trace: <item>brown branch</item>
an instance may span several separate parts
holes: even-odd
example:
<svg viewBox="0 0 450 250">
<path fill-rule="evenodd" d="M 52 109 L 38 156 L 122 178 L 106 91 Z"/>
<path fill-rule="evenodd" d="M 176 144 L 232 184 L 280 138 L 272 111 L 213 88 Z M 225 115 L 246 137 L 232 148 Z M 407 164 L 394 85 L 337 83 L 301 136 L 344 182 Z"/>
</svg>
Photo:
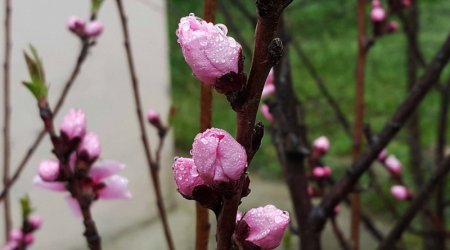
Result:
<svg viewBox="0 0 450 250">
<path fill-rule="evenodd" d="M 279 18 L 284 8 L 288 6 L 291 0 L 258 0 L 256 3 L 258 11 L 258 21 L 255 33 L 255 46 L 253 52 L 252 64 L 246 86 L 245 93 L 240 101 L 241 105 L 235 108 L 237 115 L 237 131 L 236 140 L 245 148 L 248 158 L 249 165 L 256 150 L 254 147 L 253 134 L 256 117 L 263 87 L 270 69 L 279 58 L 280 54 L 280 47 L 279 40 L 274 40 L 274 36 L 277 29 Z M 231 247 L 231 239 L 235 226 L 235 222 L 238 205 L 241 199 L 241 192 L 244 176 L 244 174 L 239 182 L 238 192 L 231 197 L 226 197 L 223 202 L 223 207 L 218 216 L 217 232 L 218 246 L 217 250 L 229 250 Z"/>
<path fill-rule="evenodd" d="M 383 250 L 393 249 L 395 242 L 400 238 L 402 234 L 407 228 L 412 220 L 426 203 L 431 196 L 431 194 L 434 190 L 443 180 L 446 176 L 450 170 L 450 156 L 447 156 L 439 165 L 437 169 L 429 181 L 425 184 L 421 190 L 415 197 L 408 208 L 403 215 L 396 224 L 391 230 L 384 240 L 380 245 L 378 249 Z"/>
<path fill-rule="evenodd" d="M 89 53 L 90 48 L 95 44 L 89 42 L 88 40 L 84 39 L 82 42 L 82 47 L 77 58 L 75 65 L 56 103 L 53 113 L 56 116 L 62 107 L 67 96 L 72 86 L 80 72 L 83 64 Z M 0 202 L 4 199 L 8 189 L 11 188 L 18 179 L 36 150 L 39 146 L 43 139 L 46 133 L 45 128 L 43 128 L 33 142 L 26 152 L 8 183 L 0 195 Z M 95 20 L 97 16 L 91 16 L 91 20 Z"/>
<path fill-rule="evenodd" d="M 199 202 L 196 202 L 196 250 L 208 250 L 208 244 L 210 228 L 209 217 L 209 212 L 207 208 L 201 206 Z M 209 85 L 201 83 L 201 87 L 200 110 L 200 132 L 204 131 L 212 126 L 212 89 Z M 217 5 L 216 0 L 204 0 L 204 21 L 215 23 L 216 5 Z"/>
<path fill-rule="evenodd" d="M 140 130 L 142 142 L 153 185 L 153 188 L 155 193 L 158 210 L 163 226 L 165 238 L 169 249 L 174 250 L 174 245 L 171 236 L 163 199 L 160 185 L 160 181 L 158 173 L 158 163 L 154 162 L 151 155 L 150 147 L 148 137 L 145 128 L 144 115 L 142 109 L 138 80 L 134 64 L 131 48 L 127 19 L 123 5 L 121 0 L 116 0 L 118 10 L 120 17 L 124 40 L 124 44 L 130 75 L 136 109 L 136 113 Z"/>
<path fill-rule="evenodd" d="M 4 62 L 3 66 L 4 70 L 4 111 L 3 144 L 3 182 L 5 189 L 7 186 L 9 181 L 10 175 L 10 155 L 11 157 L 10 148 L 10 102 L 10 71 L 11 49 L 12 42 L 11 41 L 11 0 L 5 0 L 5 14 L 4 25 L 5 29 L 4 46 Z M 11 229 L 11 224 L 12 224 L 10 199 L 8 191 L 5 194 L 4 212 L 5 230 L 5 241 L 7 241 L 9 237 L 9 233 Z"/>
<path fill-rule="evenodd" d="M 354 162 L 360 155 L 362 149 L 364 116 L 364 96 L 365 74 L 365 67 L 368 48 L 366 38 L 366 4 L 367 0 L 358 0 L 357 5 L 357 29 L 358 51 L 357 56 L 356 77 L 355 100 L 355 115 L 353 131 L 352 158 Z M 351 245 L 353 250 L 360 250 L 360 219 L 361 207 L 358 191 L 355 190 L 351 197 Z"/>
<path fill-rule="evenodd" d="M 322 211 L 313 215 L 311 226 L 317 231 L 321 231 L 325 223 L 326 219 L 332 212 L 335 206 L 346 197 L 360 177 L 371 165 L 381 151 L 393 138 L 402 127 L 413 112 L 421 102 L 425 96 L 437 81 L 444 67 L 448 62 L 450 55 L 450 36 L 447 36 L 446 40 L 438 52 L 433 61 L 427 68 L 423 76 L 414 87 L 403 102 L 399 106 L 395 113 L 385 125 L 376 142 L 372 145 L 356 160 L 343 178 L 334 185 L 330 192 L 325 195 L 320 205 Z"/>
<path fill-rule="evenodd" d="M 347 242 L 338 224 L 335 216 L 334 215 L 331 219 L 332 227 L 334 233 L 341 247 L 341 249 L 346 250 L 350 250 L 351 248 L 351 247 Z"/>
</svg>

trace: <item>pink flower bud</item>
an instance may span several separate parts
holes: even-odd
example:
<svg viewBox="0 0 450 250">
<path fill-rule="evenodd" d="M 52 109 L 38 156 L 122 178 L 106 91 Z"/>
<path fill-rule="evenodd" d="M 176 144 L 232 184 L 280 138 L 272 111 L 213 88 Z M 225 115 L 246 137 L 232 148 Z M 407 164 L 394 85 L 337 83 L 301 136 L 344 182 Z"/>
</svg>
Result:
<svg viewBox="0 0 450 250">
<path fill-rule="evenodd" d="M 385 161 L 385 165 L 386 167 L 389 171 L 391 173 L 394 175 L 398 176 L 401 174 L 402 170 L 402 166 L 400 161 L 393 155 L 389 155 L 386 159 Z"/>
<path fill-rule="evenodd" d="M 325 176 L 325 171 L 323 167 L 315 167 L 312 172 L 312 175 L 316 178 L 321 178 Z"/>
<path fill-rule="evenodd" d="M 28 245 L 32 244 L 34 242 L 34 238 L 33 234 L 30 233 L 25 235 L 23 241 L 24 239 L 24 242 Z"/>
<path fill-rule="evenodd" d="M 391 187 L 391 193 L 394 198 L 401 201 L 409 199 L 411 196 L 411 194 L 409 190 L 405 186 L 401 185 L 395 185 Z"/>
<path fill-rule="evenodd" d="M 385 10 L 381 7 L 374 7 L 371 12 L 371 20 L 374 22 L 383 22 L 386 18 L 386 14 Z"/>
<path fill-rule="evenodd" d="M 78 35 L 84 35 L 85 22 L 82 18 L 75 16 L 71 16 L 68 21 L 67 23 L 67 27 L 68 27 L 70 31 Z"/>
<path fill-rule="evenodd" d="M 148 110 L 147 115 L 147 119 L 150 124 L 159 129 L 163 127 L 162 124 L 159 113 L 153 110 Z"/>
<path fill-rule="evenodd" d="M 399 25 L 398 24 L 396 21 L 393 21 L 389 22 L 386 28 L 386 32 L 388 33 L 392 33 L 398 30 Z"/>
<path fill-rule="evenodd" d="M 237 211 L 236 218 L 236 222 L 239 222 L 242 218 L 243 214 L 241 213 L 243 212 Z"/>
<path fill-rule="evenodd" d="M 33 215 L 29 217 L 29 222 L 33 228 L 33 230 L 37 230 L 38 229 L 42 226 L 43 222 L 43 221 L 42 217 L 41 217 L 37 215 Z"/>
<path fill-rule="evenodd" d="M 313 144 L 313 148 L 320 156 L 324 154 L 329 150 L 330 144 L 328 139 L 326 136 L 322 136 L 314 140 Z"/>
<path fill-rule="evenodd" d="M 239 61 L 241 57 L 241 46 L 234 38 L 226 36 L 227 30 L 226 26 L 220 24 L 216 25 L 207 22 L 191 14 L 188 16 L 181 18 L 176 34 L 185 59 L 187 63 L 191 68 L 196 77 L 205 84 L 214 85 L 217 79 L 231 72 L 239 73 Z"/>
<path fill-rule="evenodd" d="M 98 135 L 92 132 L 90 132 L 83 138 L 79 146 L 78 151 L 80 156 L 85 155 L 88 159 L 88 161 L 92 161 L 98 158 L 101 152 L 101 146 L 100 141 Z"/>
<path fill-rule="evenodd" d="M 195 187 L 202 185 L 204 185 L 204 181 L 200 177 L 197 168 L 194 164 L 194 160 L 187 158 L 176 158 L 172 166 L 173 175 L 177 186 L 178 191 L 183 195 L 188 198 L 192 198 L 192 193 Z"/>
<path fill-rule="evenodd" d="M 378 160 L 382 162 L 384 162 L 386 160 L 388 153 L 386 149 L 383 149 L 379 154 L 378 156 Z"/>
<path fill-rule="evenodd" d="M 84 30 L 84 32 L 87 36 L 92 37 L 96 37 L 100 35 L 103 31 L 104 28 L 103 23 L 97 20 L 95 20 L 87 24 Z"/>
<path fill-rule="evenodd" d="M 261 114 L 265 117 L 263 118 L 267 119 L 269 122 L 273 122 L 273 117 L 272 113 L 271 113 L 268 105 L 264 104 L 260 107 Z"/>
<path fill-rule="evenodd" d="M 18 242 L 22 240 L 23 235 L 22 230 L 18 229 L 12 229 L 9 233 L 9 239 L 10 241 L 14 241 Z"/>
<path fill-rule="evenodd" d="M 273 69 L 271 69 L 265 82 L 265 84 L 262 93 L 262 97 L 265 97 L 270 96 L 274 94 L 275 90 L 274 78 Z"/>
<path fill-rule="evenodd" d="M 59 162 L 54 160 L 45 160 L 40 163 L 39 168 L 39 175 L 43 181 L 50 182 L 54 181 L 58 178 L 60 173 L 60 169 Z"/>
<path fill-rule="evenodd" d="M 332 173 L 332 169 L 328 166 L 327 166 L 323 167 L 324 178 L 325 177 L 330 177 Z"/>
<path fill-rule="evenodd" d="M 238 180 L 243 173 L 247 165 L 247 157 L 245 149 L 227 132 L 224 130 L 216 128 L 211 128 L 197 135 L 194 140 L 191 153 L 195 164 L 201 177 L 206 183 L 211 184 L 214 182 L 225 182 Z"/>
<path fill-rule="evenodd" d="M 71 109 L 68 114 L 64 117 L 60 127 L 60 131 L 64 136 L 70 140 L 77 138 L 81 139 L 86 133 L 86 124 L 85 115 L 81 110 Z"/>
<path fill-rule="evenodd" d="M 280 245 L 281 241 L 289 223 L 290 218 L 288 212 L 278 209 L 272 205 L 268 205 L 264 207 L 254 208 L 248 211 L 244 216 L 241 221 L 245 221 L 249 228 L 248 235 L 245 240 L 254 244 L 262 249 L 274 249 Z M 239 223 L 236 231 L 239 231 L 239 227 L 244 226 Z"/>
</svg>

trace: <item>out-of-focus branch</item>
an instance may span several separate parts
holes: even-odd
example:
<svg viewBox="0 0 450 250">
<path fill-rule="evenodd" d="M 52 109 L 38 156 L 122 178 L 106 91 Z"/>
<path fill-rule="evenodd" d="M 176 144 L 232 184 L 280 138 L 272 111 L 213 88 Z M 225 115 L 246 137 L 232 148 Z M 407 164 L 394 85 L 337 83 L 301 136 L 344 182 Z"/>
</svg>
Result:
<svg viewBox="0 0 450 250">
<path fill-rule="evenodd" d="M 425 205 L 427 201 L 431 196 L 431 194 L 434 190 L 443 180 L 446 176 L 450 170 L 450 156 L 447 156 L 439 165 L 437 169 L 429 181 L 425 184 L 421 190 L 415 197 L 411 204 L 405 212 L 380 245 L 378 249 L 383 250 L 394 249 L 394 245 L 399 238 L 400 238 L 402 234 L 407 228 L 412 220 L 420 211 Z"/>
<path fill-rule="evenodd" d="M 164 233 L 168 249 L 172 250 L 175 249 L 170 232 L 167 216 L 164 205 L 158 172 L 158 163 L 153 161 L 151 154 L 150 146 L 147 134 L 145 129 L 144 114 L 143 114 L 138 80 L 134 64 L 131 47 L 126 14 L 121 0 L 116 0 L 116 2 L 120 18 L 124 40 L 124 44 L 130 75 L 136 109 L 137 118 L 139 125 L 141 136 L 141 138 L 152 182 L 159 214 L 162 222 Z"/>
<path fill-rule="evenodd" d="M 320 205 L 321 212 L 313 215 L 311 226 L 317 231 L 321 231 L 328 216 L 330 216 L 335 206 L 346 197 L 362 174 L 370 167 L 381 151 L 393 138 L 402 127 L 413 112 L 418 106 L 429 91 L 438 80 L 443 69 L 448 62 L 450 55 L 450 36 L 448 36 L 432 62 L 428 67 L 423 76 L 414 87 L 403 102 L 399 106 L 394 114 L 385 125 L 376 142 L 372 145 L 356 160 L 343 178 L 334 185 L 330 192 L 325 195 Z"/>
</svg>

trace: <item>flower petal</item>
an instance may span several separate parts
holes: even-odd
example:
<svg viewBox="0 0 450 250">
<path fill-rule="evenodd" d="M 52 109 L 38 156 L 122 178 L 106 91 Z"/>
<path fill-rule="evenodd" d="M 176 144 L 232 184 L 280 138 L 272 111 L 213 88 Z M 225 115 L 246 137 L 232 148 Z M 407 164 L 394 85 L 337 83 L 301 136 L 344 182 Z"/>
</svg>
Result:
<svg viewBox="0 0 450 250">
<path fill-rule="evenodd" d="M 35 176 L 33 180 L 33 184 L 45 189 L 47 189 L 53 191 L 62 192 L 66 191 L 65 184 L 62 182 L 44 182 L 40 176 Z"/>
<path fill-rule="evenodd" d="M 99 198 L 108 200 L 109 199 L 128 199 L 132 198 L 132 194 L 129 192 L 128 187 L 128 179 L 124 177 L 118 175 L 114 175 L 104 180 L 105 187 L 99 190 L 98 193 Z"/>
<path fill-rule="evenodd" d="M 89 176 L 93 179 L 94 182 L 97 182 L 103 179 L 107 178 L 116 174 L 121 170 L 125 168 L 125 164 L 116 161 L 106 160 L 107 161 L 102 161 L 94 165 L 89 172 Z"/>
</svg>

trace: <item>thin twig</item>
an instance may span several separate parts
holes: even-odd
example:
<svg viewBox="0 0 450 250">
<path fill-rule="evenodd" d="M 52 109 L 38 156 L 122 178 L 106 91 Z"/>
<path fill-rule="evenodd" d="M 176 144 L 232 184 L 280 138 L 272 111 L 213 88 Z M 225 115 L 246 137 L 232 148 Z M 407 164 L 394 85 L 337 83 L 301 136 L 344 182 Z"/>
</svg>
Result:
<svg viewBox="0 0 450 250">
<path fill-rule="evenodd" d="M 335 216 L 334 215 L 331 219 L 332 227 L 334 233 L 341 247 L 341 249 L 346 250 L 350 250 L 351 248 L 345 239 L 345 237 L 340 228 L 338 224 Z"/>
<path fill-rule="evenodd" d="M 169 226 L 163 200 L 158 172 L 158 165 L 152 159 L 149 141 L 145 128 L 144 115 L 142 109 L 138 80 L 134 64 L 131 48 L 127 19 L 123 5 L 121 0 L 116 0 L 118 11 L 120 15 L 120 19 L 124 38 L 124 45 L 130 73 L 131 81 L 136 109 L 136 113 L 141 135 L 141 138 L 147 162 L 149 168 L 155 194 L 159 214 L 163 225 L 164 233 L 166 240 L 169 249 L 173 250 L 174 246 L 170 232 Z"/>
<path fill-rule="evenodd" d="M 425 184 L 421 190 L 415 197 L 408 208 L 403 215 L 394 226 L 384 240 L 380 245 L 378 249 L 383 250 L 394 249 L 394 245 L 396 241 L 400 238 L 402 234 L 407 228 L 412 220 L 426 203 L 431 196 L 430 195 L 434 190 L 442 181 L 446 176 L 450 170 L 450 156 L 447 156 L 439 165 L 437 169 L 429 181 Z"/>
<path fill-rule="evenodd" d="M 323 211 L 319 213 L 314 214 L 312 220 L 311 225 L 316 231 L 320 232 L 323 228 L 327 217 L 331 215 L 335 206 L 346 197 L 360 177 L 364 174 L 382 150 L 394 137 L 402 127 L 411 114 L 418 106 L 432 87 L 438 80 L 443 69 L 448 62 L 450 55 L 450 35 L 448 35 L 442 46 L 435 56 L 433 61 L 427 68 L 423 76 L 414 87 L 405 99 L 399 106 L 394 114 L 385 125 L 376 142 L 372 145 L 356 160 L 343 178 L 335 184 L 333 188 L 324 197 L 321 202 L 320 207 Z"/>
<path fill-rule="evenodd" d="M 5 27 L 4 54 L 4 96 L 4 117 L 3 140 L 3 181 L 4 187 L 7 187 L 9 181 L 10 175 L 10 68 L 11 48 L 12 44 L 11 39 L 11 0 L 5 0 L 5 19 L 4 23 Z M 5 241 L 7 241 L 9 237 L 9 233 L 11 229 L 12 220 L 11 215 L 10 198 L 7 190 L 5 197 L 4 209 L 5 231 Z"/>
</svg>

